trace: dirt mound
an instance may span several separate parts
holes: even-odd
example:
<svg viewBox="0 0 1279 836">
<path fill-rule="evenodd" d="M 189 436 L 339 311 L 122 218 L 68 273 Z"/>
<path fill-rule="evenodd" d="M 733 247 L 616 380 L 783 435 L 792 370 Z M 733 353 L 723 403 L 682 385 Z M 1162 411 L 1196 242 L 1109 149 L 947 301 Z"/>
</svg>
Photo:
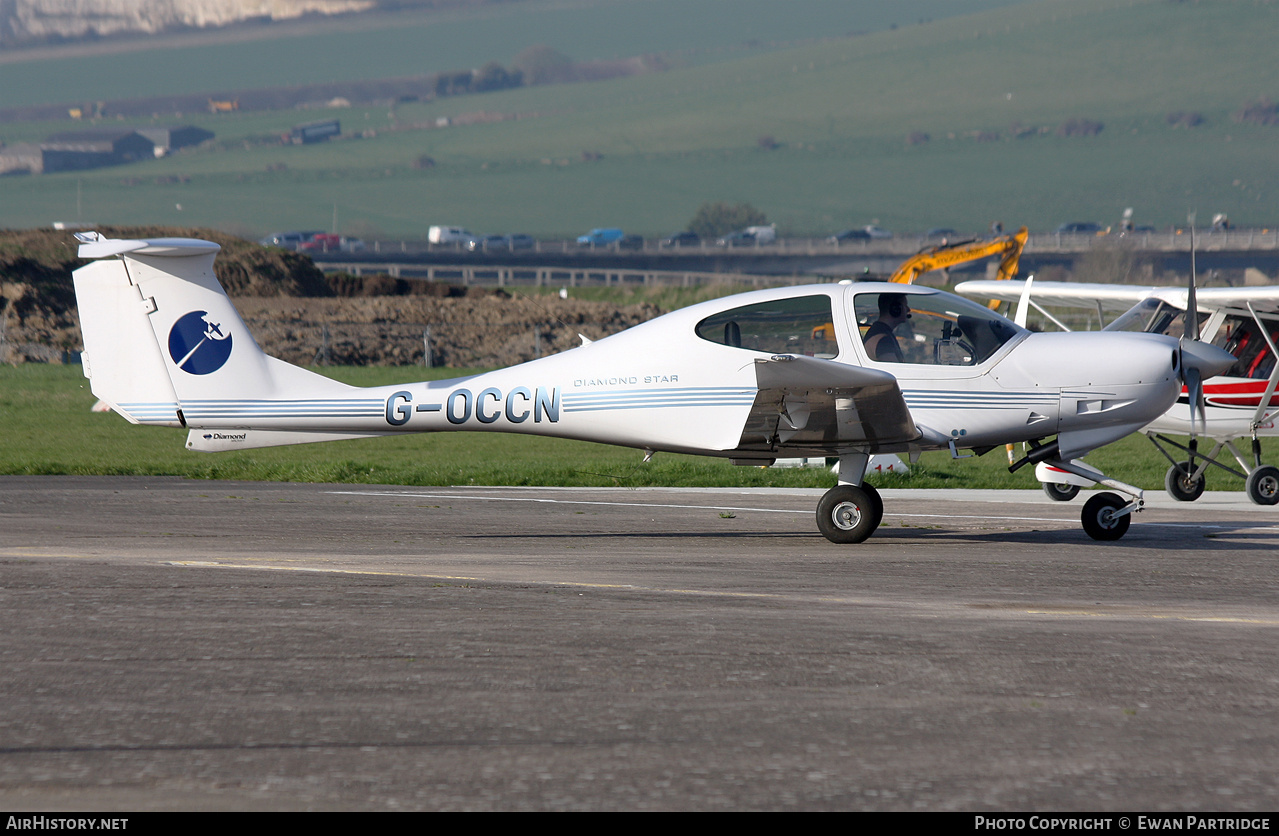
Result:
<svg viewBox="0 0 1279 836">
<path fill-rule="evenodd" d="M 581 345 L 580 334 L 595 340 L 650 319 L 661 312 L 648 304 L 619 308 L 609 303 L 485 294 L 440 298 L 423 296 L 326 299 L 238 298 L 236 304 L 254 336 L 267 353 L 295 364 L 329 363 L 341 365 L 425 365 L 440 366 L 465 367 L 512 365 Z"/>
<path fill-rule="evenodd" d="M 60 362 L 68 352 L 78 351 L 81 345 L 71 272 L 86 262 L 77 256 L 78 243 L 71 232 L 55 230 L 0 230 L 0 362 Z M 273 248 L 268 248 L 211 230 L 163 227 L 101 228 L 97 231 L 115 238 L 188 237 L 214 241 L 223 248 L 215 264 L 215 273 L 231 294 L 306 296 L 331 296 L 333 292 L 322 272 L 307 257 Z"/>
<path fill-rule="evenodd" d="M 297 364 L 321 363 L 363 365 L 501 366 L 522 362 L 580 345 L 579 333 L 595 340 L 661 314 L 651 303 L 621 307 L 608 303 L 509 294 L 499 291 L 409 281 L 387 277 L 324 276 L 306 256 L 256 244 L 209 230 L 148 227 L 99 230 L 115 238 L 189 237 L 211 240 L 223 246 L 215 264 L 216 275 L 235 301 L 252 334 L 267 353 Z M 70 271 L 86 263 L 77 257 L 72 233 L 48 230 L 0 231 L 0 362 L 68 362 L 83 348 Z"/>
<path fill-rule="evenodd" d="M 298 365 L 428 365 L 434 366 L 481 367 L 513 365 L 581 345 L 580 334 L 595 340 L 660 315 L 658 308 L 648 304 L 619 307 L 607 303 L 553 299 L 541 300 L 492 294 L 450 297 L 304 298 L 248 296 L 235 298 L 236 305 L 256 341 L 269 354 Z M 0 318 L 0 362 L 72 362 L 83 346 L 75 307 L 56 312 L 37 305 L 26 306 L 25 317 Z M 0 294 L 23 305 L 27 286 L 1 285 Z"/>
</svg>

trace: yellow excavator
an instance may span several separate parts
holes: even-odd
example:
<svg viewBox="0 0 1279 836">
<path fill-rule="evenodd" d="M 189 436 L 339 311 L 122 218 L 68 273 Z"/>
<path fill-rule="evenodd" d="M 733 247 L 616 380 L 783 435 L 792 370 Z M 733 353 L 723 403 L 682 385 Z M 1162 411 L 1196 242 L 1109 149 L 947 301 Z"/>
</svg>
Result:
<svg viewBox="0 0 1279 836">
<path fill-rule="evenodd" d="M 893 283 L 911 284 L 922 274 L 930 271 L 997 255 L 1003 255 L 995 278 L 1002 280 L 1012 279 L 1017 273 L 1021 253 L 1028 239 L 1028 229 L 1024 225 L 1016 233 L 981 241 L 969 241 L 953 245 L 943 244 L 920 253 L 905 261 L 888 280 Z M 1010 465 L 1014 460 L 1013 444 L 1007 444 L 1006 451 Z M 992 300 L 988 306 L 993 310 L 999 306 L 999 300 Z"/>
<path fill-rule="evenodd" d="M 895 283 L 911 284 L 923 273 L 997 255 L 1003 255 L 995 278 L 1008 280 L 1016 275 L 1020 256 L 1028 238 L 1028 229 L 1022 226 L 1016 233 L 986 240 L 970 241 L 952 245 L 944 244 L 920 253 L 903 262 L 888 281 Z"/>
<path fill-rule="evenodd" d="M 943 244 L 915 255 L 903 262 L 887 281 L 894 283 L 911 284 L 923 273 L 996 255 L 1003 255 L 995 278 L 1002 280 L 1012 279 L 1017 273 L 1020 255 L 1028 239 L 1028 229 L 1024 225 L 1016 233 L 983 240 L 971 240 L 952 245 Z M 834 339 L 834 323 L 826 323 L 813 329 L 812 339 Z M 994 300 L 988 305 L 992 310 L 998 307 L 1000 301 Z"/>
</svg>

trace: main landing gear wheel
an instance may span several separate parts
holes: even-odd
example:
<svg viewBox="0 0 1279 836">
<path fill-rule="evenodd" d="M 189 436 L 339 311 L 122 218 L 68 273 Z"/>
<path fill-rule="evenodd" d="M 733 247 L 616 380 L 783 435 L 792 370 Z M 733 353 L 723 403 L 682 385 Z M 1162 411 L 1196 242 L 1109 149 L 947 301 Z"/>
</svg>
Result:
<svg viewBox="0 0 1279 836">
<path fill-rule="evenodd" d="M 873 509 L 874 524 L 872 532 L 878 528 L 882 522 L 884 511 L 884 506 L 882 497 L 875 487 L 869 484 L 863 484 L 861 487 L 868 495 L 873 504 Z"/>
<path fill-rule="evenodd" d="M 1177 501 L 1192 502 L 1196 500 L 1204 493 L 1206 481 L 1203 475 L 1194 476 L 1195 469 L 1190 462 L 1181 462 L 1170 467 L 1166 474 L 1165 481 L 1165 488 L 1168 494 Z"/>
<path fill-rule="evenodd" d="M 841 544 L 853 544 L 863 542 L 876 530 L 883 517 L 883 503 L 877 491 L 871 486 L 840 485 L 826 492 L 817 506 L 817 521 L 820 532 L 831 542 Z"/>
<path fill-rule="evenodd" d="M 1130 526 L 1130 514 L 1116 516 L 1116 512 L 1127 504 L 1123 498 L 1116 494 L 1108 492 L 1104 492 L 1091 497 L 1085 505 L 1082 515 L 1082 525 L 1085 531 L 1091 538 L 1101 541 L 1112 541 L 1122 538 Z"/>
<path fill-rule="evenodd" d="M 1042 487 L 1046 495 L 1051 499 L 1055 501 L 1064 502 L 1074 499 L 1078 494 L 1080 490 L 1080 486 L 1075 485 L 1068 483 L 1050 483 L 1044 482 Z"/>
<path fill-rule="evenodd" d="M 1279 504 L 1279 467 L 1271 466 L 1259 466 L 1250 472 L 1246 481 L 1246 492 L 1253 503 L 1260 505 L 1274 505 Z"/>
</svg>

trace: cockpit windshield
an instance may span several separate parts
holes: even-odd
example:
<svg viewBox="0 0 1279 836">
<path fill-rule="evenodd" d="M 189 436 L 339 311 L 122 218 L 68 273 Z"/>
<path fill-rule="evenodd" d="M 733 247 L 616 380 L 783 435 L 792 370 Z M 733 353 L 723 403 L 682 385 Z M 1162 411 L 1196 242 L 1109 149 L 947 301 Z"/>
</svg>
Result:
<svg viewBox="0 0 1279 836">
<path fill-rule="evenodd" d="M 1003 346 L 1026 331 L 1009 320 L 978 304 L 949 294 L 877 292 L 857 294 L 854 304 L 859 331 L 870 360 L 885 362 L 931 365 L 973 366 L 985 362 Z"/>
<path fill-rule="evenodd" d="M 1108 325 L 1102 330 L 1156 333 L 1181 338 L 1185 332 L 1185 310 L 1155 298 L 1145 298 Z M 1198 313 L 1198 324 L 1201 328 L 1209 314 Z"/>
</svg>

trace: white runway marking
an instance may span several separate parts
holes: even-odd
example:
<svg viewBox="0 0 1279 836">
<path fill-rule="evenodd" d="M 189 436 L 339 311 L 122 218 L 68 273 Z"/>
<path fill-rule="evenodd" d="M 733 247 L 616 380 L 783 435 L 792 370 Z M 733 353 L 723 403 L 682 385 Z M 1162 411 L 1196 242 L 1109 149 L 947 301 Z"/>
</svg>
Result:
<svg viewBox="0 0 1279 836">
<path fill-rule="evenodd" d="M 663 503 L 650 503 L 552 499 L 528 497 L 498 496 L 481 496 L 457 494 L 424 494 L 401 492 L 358 491 L 331 491 L 327 493 L 338 495 L 378 496 L 408 498 L 454 500 L 466 499 L 480 501 L 525 502 L 556 504 L 587 505 L 625 507 L 668 508 L 710 510 L 760 511 L 770 513 L 810 513 L 794 509 L 775 509 L 718 505 L 711 506 Z"/>
<path fill-rule="evenodd" d="M 330 491 L 331 494 L 342 495 L 448 500 L 461 500 L 546 503 L 552 504 L 681 509 L 696 510 L 733 511 L 812 515 L 815 509 L 784 509 L 723 505 L 704 505 L 555 499 L 509 496 L 480 496 L 465 494 L 424 494 L 404 492 L 355 491 Z M 1047 518 L 1012 516 L 920 514 L 908 514 L 886 511 L 884 516 L 937 519 L 966 519 L 1065 523 L 1074 524 L 1074 520 L 1065 520 L 1058 518 Z"/>
<path fill-rule="evenodd" d="M 406 498 L 418 499 L 523 502 L 551 504 L 723 511 L 812 515 L 814 508 L 783 509 L 748 506 L 629 502 L 597 500 L 559 499 L 498 494 L 492 495 L 419 493 L 395 491 L 327 491 L 333 495 Z M 1075 515 L 1064 518 L 1047 518 L 1034 516 L 933 514 L 903 513 L 885 509 L 885 517 L 920 519 L 1002 521 L 1006 522 L 1051 523 L 1072 527 L 1079 525 Z M 1146 521 L 1134 516 L 1134 525 L 1179 528 L 1224 530 L 1238 530 L 1241 526 L 1233 524 Z M 1279 531 L 1279 526 L 1247 526 L 1247 531 Z M 1017 501 L 1011 497 L 1009 502 Z"/>
</svg>

